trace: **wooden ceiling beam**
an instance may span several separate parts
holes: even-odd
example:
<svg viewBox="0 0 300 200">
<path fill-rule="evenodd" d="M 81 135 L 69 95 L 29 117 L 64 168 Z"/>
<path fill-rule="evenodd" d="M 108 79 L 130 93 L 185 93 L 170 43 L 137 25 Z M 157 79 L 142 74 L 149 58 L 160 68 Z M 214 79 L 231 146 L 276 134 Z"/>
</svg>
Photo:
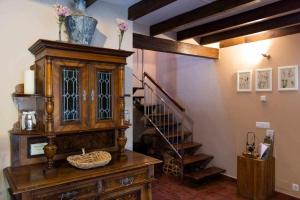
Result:
<svg viewBox="0 0 300 200">
<path fill-rule="evenodd" d="M 86 0 L 86 7 L 89 7 L 90 6 L 98 0 Z"/>
<path fill-rule="evenodd" d="M 179 15 L 166 20 L 159 23 L 151 26 L 150 29 L 150 35 L 153 36 L 169 31 L 175 28 L 191 22 L 205 18 L 231 9 L 248 3 L 253 1 L 255 0 L 219 0 L 197 8 L 193 10 Z"/>
<path fill-rule="evenodd" d="M 198 45 L 189 44 L 170 40 L 157 38 L 134 33 L 133 36 L 133 48 L 143 49 L 161 52 L 172 53 L 191 56 L 208 58 L 213 59 L 218 59 L 219 57 L 219 49 L 211 48 Z"/>
<path fill-rule="evenodd" d="M 143 0 L 133 5 L 128 8 L 128 19 L 133 21 L 145 15 L 150 13 L 167 5 L 176 1 L 177 0 Z"/>
<path fill-rule="evenodd" d="M 264 19 L 284 13 L 295 10 L 300 9 L 300 1 L 290 0 L 282 0 L 277 2 L 257 8 L 246 12 L 229 17 L 219 20 L 208 23 L 183 30 L 177 33 L 177 39 L 180 40 L 188 39 L 189 38 L 207 34 L 236 26 L 262 19 Z"/>
<path fill-rule="evenodd" d="M 260 32 L 278 28 L 294 25 L 300 23 L 300 12 L 295 13 L 291 14 L 285 16 L 279 17 L 264 21 L 250 24 L 242 27 L 233 29 L 226 31 L 221 32 L 206 36 L 200 38 L 200 44 L 205 45 L 203 44 L 208 44 L 213 43 L 232 38 L 248 35 Z"/>
<path fill-rule="evenodd" d="M 284 36 L 289 35 L 300 33 L 300 24 L 297 25 L 283 28 L 278 29 L 270 30 L 266 32 L 259 33 L 254 35 L 238 37 L 236 38 L 225 40 L 220 42 L 220 48 L 223 48 L 241 44 L 254 42 L 263 40 L 275 38 Z"/>
</svg>

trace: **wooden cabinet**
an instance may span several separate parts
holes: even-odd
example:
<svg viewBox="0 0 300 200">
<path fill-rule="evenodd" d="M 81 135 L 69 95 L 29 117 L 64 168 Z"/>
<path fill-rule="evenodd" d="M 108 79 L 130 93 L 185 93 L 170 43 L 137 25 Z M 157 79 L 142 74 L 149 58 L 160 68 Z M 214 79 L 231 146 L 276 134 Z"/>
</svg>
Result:
<svg viewBox="0 0 300 200">
<path fill-rule="evenodd" d="M 238 156 L 237 171 L 237 177 L 238 193 L 245 197 L 249 199 L 258 200 L 265 200 L 269 198 L 273 195 L 275 188 L 275 160 L 273 157 L 269 159 L 265 160 L 255 159 L 243 156 Z"/>
<path fill-rule="evenodd" d="M 23 109 L 34 108 L 40 125 L 38 129 L 33 131 L 20 131 L 16 125 L 11 132 L 12 166 L 4 169 L 4 174 L 9 184 L 13 199 L 22 200 L 65 200 L 69 199 L 86 200 L 126 200 L 151 200 L 151 183 L 154 179 L 154 165 L 161 162 L 159 160 L 129 151 L 125 151 L 126 138 L 125 131 L 129 126 L 124 119 L 124 67 L 127 58 L 132 52 L 86 46 L 46 40 L 39 40 L 28 49 L 35 55 L 35 63 L 31 69 L 35 71 L 36 83 L 36 95 L 26 95 L 22 94 L 14 95 L 14 99 L 17 103 L 18 107 Z M 71 166 L 65 159 L 69 155 L 78 154 L 82 147 L 89 151 L 102 149 L 108 151 L 112 154 L 112 159 L 107 166 L 86 170 L 81 170 Z M 33 145 L 36 149 L 32 153 Z"/>
<path fill-rule="evenodd" d="M 63 132 L 82 131 L 92 129 L 98 129 L 113 128 L 117 126 L 120 121 L 120 110 L 118 104 L 119 84 L 118 70 L 117 66 L 118 65 L 98 62 L 89 62 L 60 59 L 54 59 L 52 62 L 54 79 L 53 84 L 53 94 L 54 108 L 53 115 L 56 116 L 54 122 L 54 131 L 62 133 Z"/>
</svg>

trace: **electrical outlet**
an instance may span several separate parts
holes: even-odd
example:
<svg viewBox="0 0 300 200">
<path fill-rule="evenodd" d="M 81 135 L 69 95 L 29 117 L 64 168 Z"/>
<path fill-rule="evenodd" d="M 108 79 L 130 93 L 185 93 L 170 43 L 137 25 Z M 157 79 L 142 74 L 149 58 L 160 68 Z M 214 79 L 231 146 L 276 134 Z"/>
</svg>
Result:
<svg viewBox="0 0 300 200">
<path fill-rule="evenodd" d="M 270 122 L 256 122 L 256 128 L 269 129 L 270 127 Z"/>
<path fill-rule="evenodd" d="M 295 191 L 299 191 L 299 185 L 297 184 L 292 184 L 292 190 Z"/>
</svg>

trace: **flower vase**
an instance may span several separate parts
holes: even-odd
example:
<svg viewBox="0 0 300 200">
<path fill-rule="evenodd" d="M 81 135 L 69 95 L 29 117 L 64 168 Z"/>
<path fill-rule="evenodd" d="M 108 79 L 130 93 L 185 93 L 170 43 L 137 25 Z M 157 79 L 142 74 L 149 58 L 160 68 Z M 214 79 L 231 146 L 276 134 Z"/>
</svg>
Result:
<svg viewBox="0 0 300 200">
<path fill-rule="evenodd" d="M 64 23 L 59 23 L 59 28 L 58 37 L 59 39 L 57 40 L 62 41 L 61 37 L 61 33 L 62 25 Z"/>
<path fill-rule="evenodd" d="M 119 36 L 119 48 L 117 49 L 121 50 L 121 46 L 123 38 L 124 32 L 121 32 Z"/>
<path fill-rule="evenodd" d="M 67 32 L 69 37 L 69 41 L 72 43 L 88 45 L 90 45 L 95 31 L 96 30 L 97 20 L 93 18 L 86 15 L 85 13 L 86 5 L 86 1 L 84 0 L 74 0 L 75 4 L 76 11 L 71 15 L 66 17 L 65 23 Z"/>
</svg>

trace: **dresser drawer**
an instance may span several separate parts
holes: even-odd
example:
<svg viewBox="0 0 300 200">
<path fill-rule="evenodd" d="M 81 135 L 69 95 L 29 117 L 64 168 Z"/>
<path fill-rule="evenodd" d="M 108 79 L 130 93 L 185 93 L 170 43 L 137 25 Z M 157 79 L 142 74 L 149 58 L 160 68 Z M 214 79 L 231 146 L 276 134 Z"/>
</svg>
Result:
<svg viewBox="0 0 300 200">
<path fill-rule="evenodd" d="M 63 185 L 58 187 L 51 188 L 37 191 L 38 192 L 33 192 L 33 199 L 36 200 L 67 200 L 76 199 L 80 200 L 89 199 L 97 199 L 96 197 L 98 196 L 101 191 L 101 182 L 95 181 L 82 181 L 82 182 Z"/>
<path fill-rule="evenodd" d="M 142 168 L 144 169 L 141 169 L 129 172 L 117 174 L 104 179 L 103 182 L 103 192 L 108 192 L 121 188 L 126 187 L 137 184 L 146 182 L 149 178 L 148 177 L 148 172 L 147 168 Z"/>
</svg>

